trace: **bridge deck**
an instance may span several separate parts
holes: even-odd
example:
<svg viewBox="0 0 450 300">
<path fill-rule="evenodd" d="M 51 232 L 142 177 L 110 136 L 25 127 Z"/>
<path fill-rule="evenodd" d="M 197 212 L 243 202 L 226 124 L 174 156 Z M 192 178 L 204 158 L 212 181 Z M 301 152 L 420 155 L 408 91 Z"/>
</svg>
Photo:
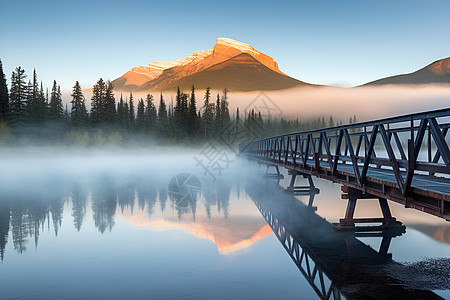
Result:
<svg viewBox="0 0 450 300">
<path fill-rule="evenodd" d="M 440 194 L 444 197 L 448 198 L 450 195 L 450 178 L 437 177 L 418 174 L 415 174 L 412 180 L 411 185 L 412 188 L 416 188 L 425 191 L 429 191 L 438 194 Z M 393 171 L 388 169 L 374 168 L 369 168 L 367 173 L 368 181 L 382 181 L 396 185 L 396 179 L 395 175 Z M 339 164 L 337 168 L 339 172 L 353 173 L 353 166 L 346 164 Z M 325 168 L 329 168 L 329 163 L 323 162 L 320 164 Z M 406 172 L 401 172 L 404 177 L 406 176 Z M 363 167 L 359 167 L 361 173 Z"/>
<path fill-rule="evenodd" d="M 420 174 L 415 174 L 411 183 L 411 188 L 415 196 L 408 201 L 403 195 L 396 193 L 396 188 L 397 184 L 396 177 L 392 169 L 368 167 L 367 176 L 368 185 L 363 187 L 356 184 L 353 165 L 341 163 L 337 164 L 337 175 L 333 176 L 330 175 L 331 169 L 328 162 L 320 162 L 320 167 L 322 172 L 318 172 L 314 169 L 314 165 L 307 164 L 306 168 L 295 166 L 292 161 L 282 162 L 275 160 L 262 159 L 258 157 L 246 156 L 249 158 L 265 164 L 270 163 L 303 173 L 326 179 L 344 185 L 353 187 L 373 194 L 376 196 L 384 197 L 388 199 L 422 211 L 448 219 L 450 214 L 450 178 L 439 177 Z M 406 176 L 406 172 L 402 172 L 402 176 Z M 377 186 L 369 186 L 372 182 Z M 363 166 L 359 166 L 360 173 Z M 389 188 L 393 190 L 388 192 Z M 439 213 L 443 211 L 443 215 Z"/>
<path fill-rule="evenodd" d="M 366 198 L 374 197 L 392 200 L 410 207 L 450 220 L 450 150 L 448 145 L 450 126 L 450 107 L 439 110 L 407 115 L 361 123 L 290 134 L 244 143 L 239 146 L 240 154 L 263 163 L 275 164 L 302 173 L 326 179 L 348 187 L 347 191 L 353 191 L 350 196 L 357 200 L 356 195 Z"/>
</svg>

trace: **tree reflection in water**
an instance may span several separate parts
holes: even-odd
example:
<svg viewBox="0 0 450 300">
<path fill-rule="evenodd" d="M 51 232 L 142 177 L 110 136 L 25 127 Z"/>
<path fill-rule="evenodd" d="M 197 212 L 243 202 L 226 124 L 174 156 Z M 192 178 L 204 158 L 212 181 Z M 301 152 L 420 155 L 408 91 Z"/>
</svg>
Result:
<svg viewBox="0 0 450 300">
<path fill-rule="evenodd" d="M 123 213 L 127 210 L 133 213 L 136 203 L 138 208 L 149 216 L 155 213 L 155 208 L 158 203 L 162 214 L 172 213 L 167 211 L 167 202 L 169 198 L 172 209 L 180 221 L 187 214 L 191 214 L 194 223 L 197 210 L 197 203 L 200 198 L 204 201 L 203 206 L 206 216 L 211 217 L 211 207 L 216 206 L 219 213 L 227 218 L 231 187 L 231 183 L 223 184 L 219 187 L 200 189 L 183 205 L 173 193 L 168 192 L 166 179 L 157 180 L 140 176 L 126 176 L 120 178 L 108 175 L 103 175 L 85 180 L 75 180 L 70 183 L 59 182 L 58 184 L 50 183 L 32 191 L 28 190 L 0 191 L 0 257 L 3 262 L 9 234 L 11 234 L 14 248 L 19 254 L 26 251 L 30 240 L 34 240 L 35 247 L 37 247 L 40 233 L 44 230 L 52 230 L 57 237 L 62 224 L 65 204 L 73 206 L 71 215 L 74 227 L 77 231 L 81 230 L 85 222 L 87 211 L 91 210 L 95 227 L 101 233 L 113 230 L 117 208 Z"/>
</svg>

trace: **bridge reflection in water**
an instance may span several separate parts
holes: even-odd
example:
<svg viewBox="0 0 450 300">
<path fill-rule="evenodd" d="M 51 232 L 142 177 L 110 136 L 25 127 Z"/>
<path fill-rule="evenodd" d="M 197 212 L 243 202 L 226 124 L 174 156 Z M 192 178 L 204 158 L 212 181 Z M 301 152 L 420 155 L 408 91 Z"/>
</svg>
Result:
<svg viewBox="0 0 450 300">
<path fill-rule="evenodd" d="M 315 213 L 313 202 L 317 189 L 299 191 L 295 194 L 311 195 L 308 207 L 300 201 L 291 193 L 280 193 L 281 186 L 272 181 L 273 186 L 266 189 L 250 188 L 245 189 L 295 264 L 314 290 L 320 299 L 340 299 L 344 297 L 348 299 L 379 299 L 387 297 L 401 299 L 443 299 L 431 291 L 415 288 L 411 289 L 406 283 L 387 274 L 386 268 L 392 263 L 397 268 L 402 268 L 402 265 L 392 260 L 392 256 L 388 252 L 390 240 L 397 235 L 402 235 L 400 231 L 383 231 L 378 234 L 382 239 L 379 251 L 373 249 L 356 238 L 357 233 L 335 231 L 330 223 Z"/>
</svg>

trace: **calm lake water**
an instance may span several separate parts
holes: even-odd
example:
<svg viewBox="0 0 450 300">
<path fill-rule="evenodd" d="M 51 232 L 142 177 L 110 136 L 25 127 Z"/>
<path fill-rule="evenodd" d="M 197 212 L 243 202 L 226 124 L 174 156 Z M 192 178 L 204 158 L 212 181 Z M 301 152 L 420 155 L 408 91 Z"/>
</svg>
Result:
<svg viewBox="0 0 450 300">
<path fill-rule="evenodd" d="M 293 195 L 283 191 L 289 180 L 287 175 L 280 181 L 264 178 L 265 167 L 239 159 L 231 153 L 206 171 L 197 160 L 199 151 L 161 151 L 155 152 L 130 151 L 101 153 L 14 151 L 5 151 L 0 158 L 0 299 L 163 299 L 169 298 L 212 299 L 270 299 L 281 298 L 320 299 L 321 295 L 342 299 L 368 295 L 379 299 L 391 295 L 417 295 L 450 298 L 450 223 L 443 220 L 390 202 L 392 214 L 406 225 L 406 233 L 391 239 L 387 254 L 379 253 L 382 237 L 357 237 L 335 233 L 330 225 L 344 216 L 346 202 L 340 199 L 340 186 L 323 180 L 313 179 L 320 192 L 314 196 L 313 207 L 307 207 L 311 195 Z M 377 201 L 367 200 L 357 204 L 356 217 L 381 217 Z M 307 184 L 306 179 L 298 178 L 297 184 Z M 314 278 L 308 281 L 308 274 L 315 274 Z M 367 283 L 360 280 L 371 277 Z"/>
</svg>

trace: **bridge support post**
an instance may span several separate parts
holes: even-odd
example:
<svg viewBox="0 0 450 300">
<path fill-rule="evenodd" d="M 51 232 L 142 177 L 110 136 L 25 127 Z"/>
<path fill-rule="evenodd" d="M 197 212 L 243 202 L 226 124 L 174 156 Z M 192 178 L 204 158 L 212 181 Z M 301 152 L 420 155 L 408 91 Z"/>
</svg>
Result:
<svg viewBox="0 0 450 300">
<path fill-rule="evenodd" d="M 311 175 L 292 170 L 289 170 L 288 173 L 291 177 L 289 186 L 284 190 L 287 192 L 292 192 L 295 194 L 308 194 L 312 193 L 317 195 L 320 191 L 319 189 L 315 187 L 313 180 Z M 304 178 L 308 180 L 308 185 L 306 186 L 295 186 L 295 181 L 297 177 L 297 175 L 302 175 L 303 177 Z"/>
<path fill-rule="evenodd" d="M 342 199 L 348 199 L 348 201 L 344 219 L 340 219 L 339 223 L 333 223 L 333 227 L 338 230 L 361 232 L 372 232 L 392 230 L 401 234 L 401 233 L 405 232 L 405 226 L 394 218 L 391 213 L 388 203 L 386 199 L 374 196 L 353 188 L 342 186 L 342 192 L 343 190 Z M 361 200 L 364 199 L 378 199 L 383 218 L 354 218 L 354 214 L 356 207 L 357 200 Z M 355 226 L 360 223 L 381 223 L 381 225 L 377 225 Z"/>
<path fill-rule="evenodd" d="M 275 164 L 267 164 L 266 167 L 266 174 L 265 172 L 264 177 L 268 178 L 283 179 L 284 177 L 284 175 L 280 173 L 279 166 Z M 276 172 L 277 173 L 270 173 L 269 171 L 269 167 L 274 167 Z"/>
</svg>

